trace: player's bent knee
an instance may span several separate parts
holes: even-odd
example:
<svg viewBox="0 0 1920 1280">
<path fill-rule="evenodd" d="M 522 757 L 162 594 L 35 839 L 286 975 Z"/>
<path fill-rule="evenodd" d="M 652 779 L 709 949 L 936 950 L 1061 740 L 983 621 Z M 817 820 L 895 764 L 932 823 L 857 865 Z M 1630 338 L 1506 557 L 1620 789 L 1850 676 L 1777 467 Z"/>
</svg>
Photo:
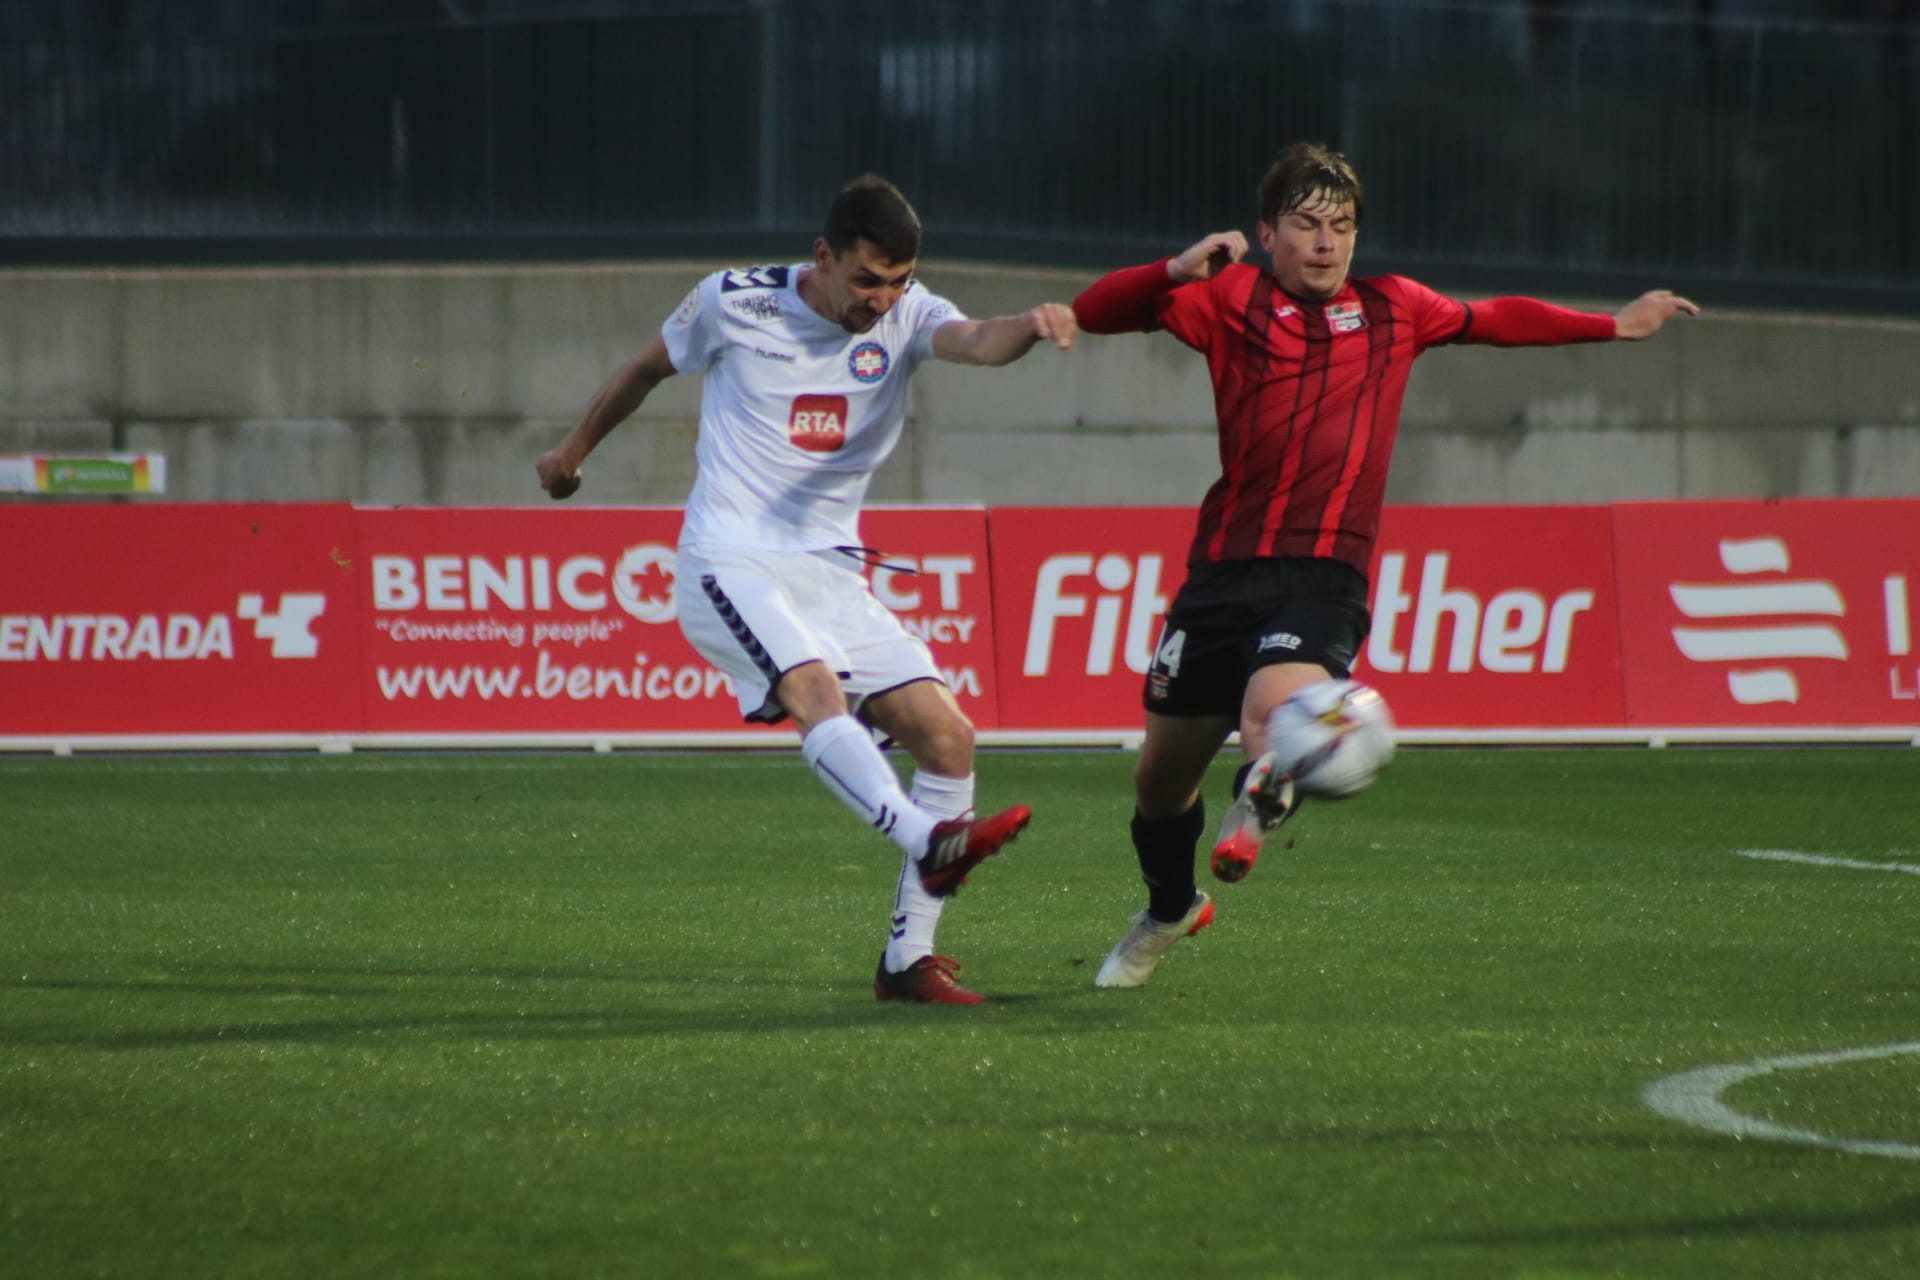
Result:
<svg viewBox="0 0 1920 1280">
<path fill-rule="evenodd" d="M 975 731 L 971 722 L 962 715 L 945 718 L 924 740 L 921 751 L 914 752 L 917 763 L 948 776 L 964 776 L 971 771 L 975 750 Z"/>
</svg>

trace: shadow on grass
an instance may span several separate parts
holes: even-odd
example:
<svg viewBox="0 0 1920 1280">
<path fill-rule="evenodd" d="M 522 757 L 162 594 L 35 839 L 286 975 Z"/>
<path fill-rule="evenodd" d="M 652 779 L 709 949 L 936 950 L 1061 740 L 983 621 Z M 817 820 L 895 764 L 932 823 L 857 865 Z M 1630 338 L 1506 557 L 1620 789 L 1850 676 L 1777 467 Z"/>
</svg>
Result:
<svg viewBox="0 0 1920 1280">
<path fill-rule="evenodd" d="M 1877 1208 L 1841 1211 L 1753 1210 L 1717 1216 L 1673 1218 L 1668 1220 L 1573 1224 L 1506 1231 L 1469 1232 L 1418 1237 L 1418 1243 L 1482 1247 L 1536 1244 L 1606 1244 L 1638 1239 L 1664 1240 L 1730 1237 L 1754 1235 L 1802 1235 L 1872 1231 L 1911 1227 L 1920 1223 L 1920 1198 L 1904 1197 Z M 1804 1160 L 1803 1152 L 1788 1152 Z"/>
<path fill-rule="evenodd" d="M 830 1031 L 991 1017 L 1000 1009 L 1059 1010 L 1077 1023 L 1069 1007 L 1081 994 L 994 993 L 983 1007 L 936 1009 L 875 1001 L 865 980 L 808 981 L 763 970 L 637 973 L 587 968 L 472 967 L 444 970 L 360 967 L 308 968 L 239 965 L 185 970 L 176 978 L 81 979 L 33 978 L 0 985 L 0 991 L 96 992 L 227 1001 L 270 1000 L 438 1002 L 443 1008 L 388 1015 L 294 1019 L 232 1018 L 190 1027 L 153 1027 L 95 1032 L 80 1026 L 28 1025 L 17 1020 L 0 1026 L 0 1046 L 125 1051 L 227 1043 L 336 1043 L 370 1037 L 448 1038 L 509 1041 L 614 1039 L 722 1032 L 765 1034 Z M 596 993 L 597 1007 L 570 1011 L 528 1010 L 521 1005 L 552 1001 L 555 987 L 638 986 L 631 1002 L 616 997 L 617 1007 L 605 1007 L 607 992 Z M 115 1020 L 129 1020 L 126 1010 L 117 1010 Z"/>
<path fill-rule="evenodd" d="M 0 1045 L 9 1047 L 60 1048 L 116 1052 L 227 1044 L 296 1043 L 318 1045 L 391 1037 L 411 1040 L 548 1041 L 615 1039 L 716 1032 L 767 1033 L 839 1030 L 883 1022 L 885 1010 L 850 1010 L 843 1014 L 823 1013 L 813 1017 L 756 1013 L 592 1011 L 575 1013 L 455 1012 L 381 1018 L 314 1019 L 284 1022 L 235 1022 L 183 1028 L 153 1028 L 90 1035 L 15 1027 L 0 1030 Z"/>
<path fill-rule="evenodd" d="M 760 961 L 743 961 L 736 967 L 714 967 L 691 972 L 649 967 L 642 969 L 582 966 L 475 965 L 440 968 L 380 966 L 302 966 L 234 964 L 184 967 L 174 971 L 178 976 L 150 976 L 162 970 L 157 964 L 146 976 L 119 978 L 29 978 L 0 984 L 0 992 L 11 989 L 203 994 L 238 997 L 257 996 L 372 997 L 411 994 L 422 988 L 481 982 L 495 984 L 594 984 L 703 991 L 724 988 L 766 988 L 787 991 L 835 991 L 844 984 L 865 987 L 865 965 L 857 978 L 809 979 L 792 976 Z M 1070 991 L 988 992 L 990 1005 L 1053 1004 L 1067 997 L 1097 995 L 1089 982 L 1077 980 Z"/>
</svg>

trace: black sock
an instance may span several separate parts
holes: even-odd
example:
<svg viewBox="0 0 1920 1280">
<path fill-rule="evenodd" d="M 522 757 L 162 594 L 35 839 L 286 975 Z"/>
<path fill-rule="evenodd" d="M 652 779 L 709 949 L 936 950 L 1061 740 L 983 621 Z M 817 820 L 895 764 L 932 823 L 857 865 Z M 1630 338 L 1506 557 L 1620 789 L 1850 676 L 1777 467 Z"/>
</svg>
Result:
<svg viewBox="0 0 1920 1280">
<path fill-rule="evenodd" d="M 1205 826 L 1205 805 L 1202 797 L 1185 813 L 1166 819 L 1148 819 L 1135 812 L 1130 829 L 1144 881 L 1150 894 L 1148 913 L 1161 922 L 1179 921 L 1190 910 L 1197 887 L 1195 877 L 1197 847 Z"/>
</svg>

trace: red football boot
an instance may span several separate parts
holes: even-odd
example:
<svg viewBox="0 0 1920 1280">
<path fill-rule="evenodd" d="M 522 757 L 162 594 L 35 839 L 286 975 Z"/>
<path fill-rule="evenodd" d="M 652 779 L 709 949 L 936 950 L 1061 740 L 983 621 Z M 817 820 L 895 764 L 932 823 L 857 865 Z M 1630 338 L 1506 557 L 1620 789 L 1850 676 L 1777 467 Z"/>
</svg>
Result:
<svg viewBox="0 0 1920 1280">
<path fill-rule="evenodd" d="M 938 955 L 924 956 L 897 974 L 887 971 L 884 951 L 875 974 L 874 989 L 878 1001 L 904 1001 L 937 1004 L 977 1004 L 983 1002 L 984 997 L 960 986 L 953 976 L 961 966 L 949 957 Z"/>
<path fill-rule="evenodd" d="M 957 891 L 971 869 L 1015 838 L 1030 823 L 1031 811 L 1022 804 L 985 819 L 951 819 L 935 824 L 929 836 L 927 850 L 916 862 L 922 886 L 935 897 L 949 897 Z"/>
</svg>

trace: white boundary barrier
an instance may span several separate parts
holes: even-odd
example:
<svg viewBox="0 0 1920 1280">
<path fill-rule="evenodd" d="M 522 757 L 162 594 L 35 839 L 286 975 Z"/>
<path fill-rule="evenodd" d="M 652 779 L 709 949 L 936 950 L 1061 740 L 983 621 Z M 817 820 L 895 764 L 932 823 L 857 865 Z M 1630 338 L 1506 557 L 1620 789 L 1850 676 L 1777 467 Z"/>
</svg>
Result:
<svg viewBox="0 0 1920 1280">
<path fill-rule="evenodd" d="M 311 751 L 341 755 L 359 750 L 579 750 L 603 753 L 619 750 L 728 750 L 748 748 L 784 749 L 793 746 L 791 738 L 777 733 L 719 732 L 598 733 L 585 731 L 552 733 L 340 734 L 68 735 L 0 736 L 0 753 L 39 753 L 65 756 L 94 752 L 189 751 Z M 1818 745 L 1841 744 L 1920 747 L 1920 727 L 1878 727 L 1777 729 L 1548 729 L 1406 730 L 1396 736 L 1402 746 L 1593 746 Z M 976 743 L 985 748 L 1081 748 L 1138 750 L 1142 737 L 1141 730 L 979 730 Z"/>
</svg>

